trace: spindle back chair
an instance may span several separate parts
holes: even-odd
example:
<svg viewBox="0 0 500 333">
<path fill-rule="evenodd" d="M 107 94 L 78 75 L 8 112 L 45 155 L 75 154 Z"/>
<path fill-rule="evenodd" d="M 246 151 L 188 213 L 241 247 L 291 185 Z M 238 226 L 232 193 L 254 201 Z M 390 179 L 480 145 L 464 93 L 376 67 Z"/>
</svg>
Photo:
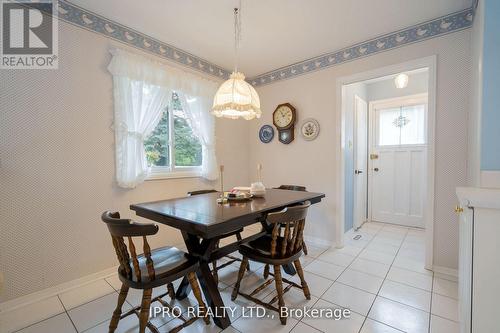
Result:
<svg viewBox="0 0 500 333">
<path fill-rule="evenodd" d="M 200 308 L 204 314 L 203 318 L 208 325 L 209 320 L 195 273 L 198 267 L 197 259 L 189 256 L 188 254 L 173 247 L 164 247 L 152 250 L 146 237 L 154 235 L 158 232 L 158 226 L 154 224 L 140 224 L 127 219 L 121 219 L 119 213 L 107 211 L 101 215 L 102 220 L 108 227 L 119 264 L 118 275 L 122 283 L 117 306 L 113 313 L 108 332 L 113 333 L 117 328 L 119 320 L 132 314 L 136 314 L 139 319 L 139 332 L 144 333 L 147 326 L 154 333 L 158 332 L 157 328 L 149 322 L 149 312 L 151 303 L 157 301 L 167 308 L 174 309 L 162 298 L 168 295 L 173 299 L 175 295 L 172 282 L 182 277 L 188 278 Z M 130 310 L 123 314 L 121 310 L 130 288 L 143 289 L 143 295 L 141 305 Z M 169 332 L 177 332 L 199 318 L 195 317 L 189 319 L 179 316 L 183 323 L 174 328 Z M 166 292 L 152 299 L 152 289 L 163 285 L 167 285 Z M 143 254 L 137 254 L 135 239 L 142 238 Z"/>
<path fill-rule="evenodd" d="M 293 287 L 296 287 L 303 290 L 304 296 L 310 300 L 310 292 L 307 284 L 305 280 L 301 264 L 299 259 L 302 253 L 303 247 L 303 232 L 308 209 L 311 202 L 307 202 L 302 205 L 288 207 L 278 212 L 274 212 L 267 215 L 267 223 L 272 226 L 272 232 L 257 239 L 241 245 L 240 252 L 243 256 L 243 260 L 241 264 L 237 280 L 232 293 L 232 300 L 235 300 L 239 294 L 250 300 L 267 308 L 279 312 L 281 323 L 286 325 L 286 317 L 282 316 L 281 308 L 285 307 L 283 295 Z M 265 276 L 266 280 L 269 274 L 275 278 L 268 280 L 249 294 L 240 292 L 239 288 L 249 259 L 269 265 L 273 265 L 273 270 L 274 274 L 267 272 Z M 281 266 L 293 263 L 301 282 L 301 286 L 282 277 L 281 272 Z M 277 296 L 271 299 L 269 303 L 265 303 L 254 296 L 271 284 L 274 280 L 276 284 Z M 283 281 L 289 285 L 283 290 Z M 272 305 L 278 300 L 278 307 Z"/>
<path fill-rule="evenodd" d="M 275 189 L 279 189 L 295 191 L 307 192 L 305 191 L 307 191 L 305 186 L 297 185 L 281 185 Z M 308 250 L 305 242 L 304 240 L 302 245 L 303 247 L 303 251 L 305 255 L 308 255 Z"/>
</svg>

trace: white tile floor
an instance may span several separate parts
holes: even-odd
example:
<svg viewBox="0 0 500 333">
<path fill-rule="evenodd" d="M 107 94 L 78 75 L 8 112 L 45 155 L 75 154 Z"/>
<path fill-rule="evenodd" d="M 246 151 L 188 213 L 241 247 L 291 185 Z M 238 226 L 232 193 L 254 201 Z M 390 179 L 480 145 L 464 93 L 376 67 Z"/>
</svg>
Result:
<svg viewBox="0 0 500 333">
<path fill-rule="evenodd" d="M 344 249 L 322 248 L 308 243 L 309 255 L 302 258 L 306 279 L 310 287 L 312 297 L 310 301 L 306 300 L 300 290 L 294 289 L 285 294 L 285 302 L 289 307 L 340 308 L 350 308 L 352 312 L 350 319 L 338 320 L 289 317 L 286 326 L 282 326 L 276 317 L 258 319 L 242 316 L 242 306 L 253 305 L 241 297 L 231 303 L 230 295 L 237 276 L 238 264 L 231 265 L 219 273 L 220 281 L 219 287 L 226 305 L 238 308 L 232 318 L 232 326 L 223 332 L 294 332 L 329 332 L 344 333 L 409 332 L 451 333 L 458 332 L 457 314 L 458 300 L 456 278 L 440 274 L 434 274 L 424 269 L 424 231 L 374 223 L 367 223 L 355 235 L 362 235 L 360 240 L 347 239 Z M 61 294 L 0 315 L 1 332 L 38 333 L 72 333 L 79 332 L 94 333 L 107 332 L 108 323 L 115 305 L 121 283 L 115 275 Z M 263 265 L 251 262 L 252 273 L 246 274 L 240 289 L 247 291 L 252 290 L 263 281 L 262 275 Z M 117 332 L 136 332 L 138 328 L 137 318 L 130 316 L 120 322 Z M 213 324 L 206 326 L 200 320 L 182 332 L 220 332 L 219 328 Z M 177 319 L 157 317 L 151 320 L 165 332 L 179 323 Z M 131 290 L 125 308 L 139 303 L 141 293 Z M 269 299 L 275 294 L 273 283 L 258 296 Z M 183 308 L 197 303 L 191 294 L 188 299 L 177 303 Z M 295 275 L 291 280 L 300 282 Z M 156 289 L 154 293 L 159 293 L 163 289 Z"/>
</svg>

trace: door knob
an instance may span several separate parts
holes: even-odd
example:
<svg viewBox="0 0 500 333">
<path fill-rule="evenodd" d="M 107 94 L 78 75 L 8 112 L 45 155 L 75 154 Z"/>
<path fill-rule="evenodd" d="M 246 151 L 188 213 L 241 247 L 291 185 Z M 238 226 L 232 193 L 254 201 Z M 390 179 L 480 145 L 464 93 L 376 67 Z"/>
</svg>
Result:
<svg viewBox="0 0 500 333">
<path fill-rule="evenodd" d="M 379 170 L 379 168 L 377 167 L 373 169 L 375 170 L 373 171 L 378 172 Z"/>
<path fill-rule="evenodd" d="M 355 174 L 361 174 L 364 172 L 361 170 L 355 170 Z"/>
</svg>

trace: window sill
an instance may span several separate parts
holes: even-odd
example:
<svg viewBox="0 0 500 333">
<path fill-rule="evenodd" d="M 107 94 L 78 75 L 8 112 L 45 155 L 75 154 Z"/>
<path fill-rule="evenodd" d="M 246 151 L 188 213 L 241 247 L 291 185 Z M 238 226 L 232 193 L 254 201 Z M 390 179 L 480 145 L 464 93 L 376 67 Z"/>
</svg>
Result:
<svg viewBox="0 0 500 333">
<path fill-rule="evenodd" d="M 192 170 L 186 171 L 188 170 L 184 171 L 179 171 L 157 172 L 153 172 L 144 180 L 148 181 L 159 180 L 169 179 L 188 178 L 197 178 L 201 177 L 201 171 L 196 170 Z"/>
</svg>

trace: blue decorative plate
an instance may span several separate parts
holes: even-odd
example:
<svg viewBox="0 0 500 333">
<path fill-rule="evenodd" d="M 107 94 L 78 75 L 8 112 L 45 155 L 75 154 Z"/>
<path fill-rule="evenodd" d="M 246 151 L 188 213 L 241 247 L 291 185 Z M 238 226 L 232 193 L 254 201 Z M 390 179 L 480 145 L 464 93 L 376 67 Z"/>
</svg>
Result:
<svg viewBox="0 0 500 333">
<path fill-rule="evenodd" d="M 269 143 L 274 137 L 274 130 L 272 126 L 268 125 L 264 125 L 260 128 L 259 133 L 259 138 L 261 142 L 265 143 Z"/>
</svg>

